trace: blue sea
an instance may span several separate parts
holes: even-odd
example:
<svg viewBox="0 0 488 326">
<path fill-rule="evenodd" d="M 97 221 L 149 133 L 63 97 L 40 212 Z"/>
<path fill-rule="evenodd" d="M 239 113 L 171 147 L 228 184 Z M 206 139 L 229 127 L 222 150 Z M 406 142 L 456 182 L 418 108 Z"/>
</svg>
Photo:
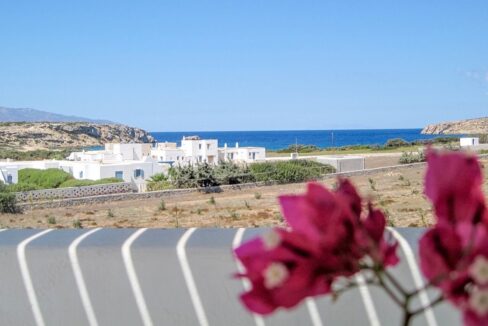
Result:
<svg viewBox="0 0 488 326">
<path fill-rule="evenodd" d="M 345 146 L 352 145 L 384 145 L 389 139 L 400 138 L 408 141 L 433 139 L 440 136 L 436 135 L 425 135 L 421 134 L 421 129 L 373 129 L 369 130 L 304 130 L 282 131 L 247 131 L 201 132 L 197 131 L 181 132 L 151 132 L 151 135 L 159 142 L 180 142 L 183 136 L 197 135 L 204 139 L 219 139 L 219 146 L 223 146 L 225 142 L 230 146 L 234 146 L 237 141 L 240 146 L 253 146 L 264 147 L 269 150 L 275 150 L 285 148 L 295 143 L 309 145 L 313 145 L 324 148 Z"/>
</svg>

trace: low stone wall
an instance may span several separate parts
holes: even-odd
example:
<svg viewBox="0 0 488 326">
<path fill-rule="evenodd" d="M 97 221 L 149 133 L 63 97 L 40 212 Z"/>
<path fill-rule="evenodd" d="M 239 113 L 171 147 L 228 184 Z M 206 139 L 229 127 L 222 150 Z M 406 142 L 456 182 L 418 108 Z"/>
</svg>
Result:
<svg viewBox="0 0 488 326">
<path fill-rule="evenodd" d="M 20 209 L 58 208 L 61 207 L 65 207 L 96 204 L 115 201 L 138 200 L 156 198 L 168 198 L 193 193 L 217 193 L 225 191 L 236 191 L 266 186 L 276 184 L 269 182 L 260 182 L 258 183 L 251 183 L 232 185 L 226 185 L 213 187 L 201 188 L 175 189 L 140 193 L 128 193 L 110 194 L 86 197 L 44 201 L 36 202 L 25 202 L 18 205 Z"/>
<path fill-rule="evenodd" d="M 52 200 L 67 199 L 88 197 L 111 194 L 131 193 L 135 191 L 133 183 L 114 183 L 110 184 L 96 185 L 91 186 L 73 187 L 65 188 L 49 189 L 29 191 L 16 193 L 17 200 L 20 202 L 32 202 Z"/>
</svg>

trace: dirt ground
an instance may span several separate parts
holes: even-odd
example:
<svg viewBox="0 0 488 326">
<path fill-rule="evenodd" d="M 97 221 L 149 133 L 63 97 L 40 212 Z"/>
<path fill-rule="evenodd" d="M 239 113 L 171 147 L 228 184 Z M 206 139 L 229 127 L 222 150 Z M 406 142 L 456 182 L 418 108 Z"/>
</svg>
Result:
<svg viewBox="0 0 488 326">
<path fill-rule="evenodd" d="M 163 228 L 186 227 L 250 227 L 283 225 L 283 221 L 276 197 L 282 194 L 300 193 L 305 190 L 305 183 L 264 187 L 240 191 L 228 191 L 216 194 L 192 194 L 166 199 L 152 199 L 116 202 L 86 206 L 52 209 L 39 209 L 13 215 L 9 214 L 0 215 L 0 226 L 4 228 L 23 228 L 27 227 L 38 228 L 64 228 L 81 227 L 85 228 L 102 227 L 140 227 Z M 352 177 L 352 181 L 359 189 L 361 194 L 372 199 L 376 206 L 383 209 L 388 216 L 390 225 L 395 226 L 427 226 L 432 223 L 431 207 L 422 194 L 424 170 L 423 166 L 414 168 L 401 168 L 392 172 L 380 172 L 373 175 Z M 335 179 L 323 183 L 330 187 L 334 185 Z M 380 159 L 376 158 L 374 162 L 378 165 Z M 482 163 L 486 166 L 488 159 Z"/>
</svg>

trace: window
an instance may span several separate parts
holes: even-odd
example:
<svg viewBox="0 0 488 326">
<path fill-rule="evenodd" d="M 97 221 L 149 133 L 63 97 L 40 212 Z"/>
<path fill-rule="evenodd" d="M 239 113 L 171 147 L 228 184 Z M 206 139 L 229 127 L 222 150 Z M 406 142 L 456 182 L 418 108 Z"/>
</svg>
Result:
<svg viewBox="0 0 488 326">
<path fill-rule="evenodd" d="M 115 178 L 120 179 L 124 180 L 123 179 L 123 171 L 116 171 L 115 174 Z"/>
<path fill-rule="evenodd" d="M 144 171 L 141 169 L 135 169 L 134 172 L 134 177 L 137 178 L 144 178 Z"/>
<path fill-rule="evenodd" d="M 178 162 L 180 159 L 180 157 L 178 155 L 176 159 Z"/>
<path fill-rule="evenodd" d="M 202 162 L 202 156 L 198 156 L 198 161 L 201 162 Z"/>
<path fill-rule="evenodd" d="M 7 182 L 8 184 L 12 184 L 13 182 L 13 176 L 10 174 L 8 174 L 7 177 Z"/>
<path fill-rule="evenodd" d="M 209 150 L 211 145 L 209 144 L 207 144 L 207 150 Z"/>
<path fill-rule="evenodd" d="M 83 179 L 84 175 L 83 171 L 80 171 L 79 174 L 79 178 L 82 179 Z"/>
</svg>

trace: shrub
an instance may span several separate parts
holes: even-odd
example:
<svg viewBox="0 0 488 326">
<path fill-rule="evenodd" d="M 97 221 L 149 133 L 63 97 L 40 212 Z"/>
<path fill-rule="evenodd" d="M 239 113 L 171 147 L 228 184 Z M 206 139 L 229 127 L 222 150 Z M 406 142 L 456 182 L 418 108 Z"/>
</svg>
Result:
<svg viewBox="0 0 488 326">
<path fill-rule="evenodd" d="M 47 223 L 50 224 L 56 224 L 56 220 L 55 217 L 51 216 L 49 218 L 48 216 Z"/>
<path fill-rule="evenodd" d="M 181 166 L 175 167 L 170 169 L 169 174 L 172 184 L 177 188 L 194 188 L 198 186 L 196 179 L 196 175 L 194 167 L 191 164 L 186 166 Z"/>
<path fill-rule="evenodd" d="M 6 187 L 7 191 L 14 192 L 21 192 L 28 191 L 37 190 L 41 189 L 41 187 L 37 185 L 30 183 L 19 183 L 15 184 L 11 184 Z"/>
<path fill-rule="evenodd" d="M 215 176 L 214 171 L 215 168 L 207 163 L 203 163 L 196 166 L 195 172 L 196 182 L 199 187 L 209 187 L 216 186 L 220 185 Z"/>
<path fill-rule="evenodd" d="M 400 138 L 396 138 L 394 139 L 390 139 L 386 142 L 385 147 L 390 148 L 400 147 L 409 146 L 410 144 L 410 143 Z"/>
<path fill-rule="evenodd" d="M 159 173 L 152 176 L 149 181 L 152 182 L 157 182 L 166 181 L 168 180 L 168 176 L 167 176 L 163 173 Z"/>
<path fill-rule="evenodd" d="M 74 228 L 78 228 L 78 229 L 82 228 L 82 224 L 80 220 L 78 219 L 77 219 L 73 221 L 73 226 Z"/>
<path fill-rule="evenodd" d="M 251 182 L 255 181 L 254 177 L 251 173 L 249 167 L 246 165 L 238 165 L 234 163 L 222 161 L 218 165 L 214 167 L 214 171 L 215 178 L 219 184 L 239 184 L 244 183 Z"/>
<path fill-rule="evenodd" d="M 3 213 L 17 213 L 18 211 L 17 202 L 16 197 L 14 193 L 5 192 L 1 192 L 0 195 L 0 212 Z"/>
<path fill-rule="evenodd" d="M 399 163 L 402 164 L 408 164 L 413 163 L 424 162 L 426 161 L 426 157 L 424 152 L 422 151 L 418 151 L 417 153 L 407 152 L 403 152 L 399 160 Z"/>
<path fill-rule="evenodd" d="M 77 187 L 86 186 L 98 185 L 123 182 L 123 180 L 116 178 L 103 178 L 105 179 L 95 180 L 90 180 L 82 179 L 84 180 L 71 179 L 66 181 L 59 185 L 59 188 Z"/>
<path fill-rule="evenodd" d="M 254 194 L 255 199 L 259 200 L 259 199 L 263 198 L 262 197 L 261 193 L 257 192 Z"/>
<path fill-rule="evenodd" d="M 320 151 L 321 149 L 320 147 L 313 145 L 294 144 L 290 145 L 286 148 L 275 151 L 278 153 L 296 153 L 294 152 L 303 153 L 308 153 Z"/>
<path fill-rule="evenodd" d="M 257 181 L 276 181 L 279 183 L 288 183 L 301 182 L 318 179 L 322 175 L 335 172 L 335 170 L 332 166 L 308 160 L 292 160 L 288 161 L 281 161 L 273 162 L 255 163 L 249 166 L 252 174 Z"/>
<path fill-rule="evenodd" d="M 18 173 L 19 183 L 24 184 L 32 184 L 38 186 L 43 189 L 49 189 L 58 187 L 63 183 L 73 178 L 70 174 L 62 170 L 58 169 L 50 169 L 42 170 L 36 169 L 29 168 L 25 169 L 21 169 Z"/>
<path fill-rule="evenodd" d="M 161 200 L 159 205 L 158 208 L 159 211 L 165 211 L 166 209 L 166 205 L 164 200 Z"/>
<path fill-rule="evenodd" d="M 155 182 L 149 181 L 147 184 L 147 190 L 150 191 L 158 191 L 163 190 L 170 189 L 174 188 L 173 184 L 169 181 L 163 181 Z"/>
<path fill-rule="evenodd" d="M 376 183 L 372 178 L 368 178 L 368 182 L 371 189 L 371 190 L 375 191 L 377 190 L 376 187 Z"/>
</svg>

